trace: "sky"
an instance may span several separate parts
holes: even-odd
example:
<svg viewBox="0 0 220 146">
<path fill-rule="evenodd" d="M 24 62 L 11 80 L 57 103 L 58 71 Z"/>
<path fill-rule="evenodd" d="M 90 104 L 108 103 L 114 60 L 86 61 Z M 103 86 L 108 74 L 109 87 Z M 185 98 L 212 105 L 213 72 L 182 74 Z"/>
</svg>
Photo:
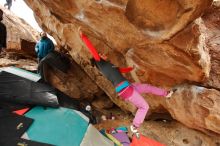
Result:
<svg viewBox="0 0 220 146">
<path fill-rule="evenodd" d="M 33 12 L 26 4 L 23 0 L 17 0 L 15 1 L 13 0 L 13 5 L 12 3 L 11 11 L 18 16 L 22 18 L 34 28 L 38 30 L 38 31 L 42 31 L 40 27 L 38 25 L 34 17 Z M 4 5 L 6 2 L 6 0 L 0 0 L 0 5 Z"/>
<path fill-rule="evenodd" d="M 42 31 L 42 30 L 37 23 L 34 17 L 33 12 L 26 4 L 24 1 L 25 0 L 15 0 L 15 1 L 13 0 L 13 3 L 11 9 L 12 12 L 19 17 L 23 18 L 23 19 L 35 29 L 40 32 Z M 4 5 L 6 2 L 6 0 L 0 0 L 0 5 L 1 5 L 5 6 Z M 56 45 L 56 42 L 52 36 L 48 35 L 48 36 Z"/>
</svg>

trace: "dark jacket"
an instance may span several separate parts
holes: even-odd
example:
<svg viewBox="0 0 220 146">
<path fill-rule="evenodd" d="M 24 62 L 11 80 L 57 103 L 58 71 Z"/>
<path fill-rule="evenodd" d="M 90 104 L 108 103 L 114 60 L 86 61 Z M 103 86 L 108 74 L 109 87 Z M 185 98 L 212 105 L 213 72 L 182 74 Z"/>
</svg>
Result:
<svg viewBox="0 0 220 146">
<path fill-rule="evenodd" d="M 6 48 L 7 44 L 6 46 L 7 34 L 6 27 L 1 21 L 0 24 L 0 50 L 2 48 Z"/>
<path fill-rule="evenodd" d="M 95 63 L 98 68 L 107 79 L 111 81 L 114 86 L 116 86 L 120 83 L 124 81 L 126 81 L 126 80 L 123 76 L 119 70 L 120 69 L 108 61 L 106 61 L 102 59 L 99 61 L 95 61 Z"/>
<path fill-rule="evenodd" d="M 48 55 L 48 53 L 49 53 L 53 51 L 54 51 L 54 45 L 52 41 L 47 37 L 45 38 L 41 38 L 41 39 L 37 44 L 36 43 L 35 50 L 39 59 L 42 59 Z"/>
</svg>

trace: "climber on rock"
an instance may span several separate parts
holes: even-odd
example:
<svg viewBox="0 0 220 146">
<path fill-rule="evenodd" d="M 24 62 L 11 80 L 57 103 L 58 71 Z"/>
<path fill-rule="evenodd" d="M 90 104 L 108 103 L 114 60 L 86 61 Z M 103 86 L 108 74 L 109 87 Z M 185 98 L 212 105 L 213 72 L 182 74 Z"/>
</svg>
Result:
<svg viewBox="0 0 220 146">
<path fill-rule="evenodd" d="M 171 97 L 175 90 L 166 91 L 166 90 L 146 84 L 136 83 L 131 83 L 120 73 L 124 73 L 129 72 L 133 69 L 132 67 L 124 68 L 119 68 L 114 66 L 111 62 L 107 61 L 107 56 L 103 54 L 98 54 L 96 50 L 92 44 L 86 36 L 82 32 L 80 28 L 78 30 L 81 38 L 93 56 L 93 60 L 95 65 L 106 78 L 111 81 L 114 86 L 117 93 L 122 99 L 129 102 L 138 108 L 134 118 L 133 123 L 130 127 L 132 133 L 139 137 L 139 134 L 138 129 L 143 122 L 148 111 L 149 107 L 148 103 L 146 101 L 141 95 L 141 93 L 148 93 L 168 98 Z"/>
<path fill-rule="evenodd" d="M 39 42 L 36 44 L 35 49 L 35 50 L 37 54 L 38 59 L 38 63 L 51 52 L 54 51 L 54 47 L 55 48 L 53 43 L 51 39 L 47 37 L 47 36 L 46 32 L 41 32 L 40 34 L 41 38 Z"/>
<path fill-rule="evenodd" d="M 9 11 L 12 5 L 12 0 L 6 0 L 6 4 L 5 2 L 4 7 L 8 6 Z M 14 1 L 15 1 L 16 0 L 14 0 Z"/>
<path fill-rule="evenodd" d="M 3 19 L 3 12 L 0 8 L 0 54 L 3 50 L 4 49 L 5 49 L 7 45 L 6 46 L 7 42 L 6 43 L 7 40 L 7 33 L 6 26 L 1 22 Z"/>
</svg>

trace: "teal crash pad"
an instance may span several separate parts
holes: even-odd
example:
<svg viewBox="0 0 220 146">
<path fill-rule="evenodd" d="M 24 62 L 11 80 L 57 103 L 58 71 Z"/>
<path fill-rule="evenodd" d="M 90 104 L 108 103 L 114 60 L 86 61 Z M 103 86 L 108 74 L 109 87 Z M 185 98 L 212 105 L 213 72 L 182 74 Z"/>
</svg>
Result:
<svg viewBox="0 0 220 146">
<path fill-rule="evenodd" d="M 35 82 L 39 81 L 41 78 L 41 76 L 37 74 L 27 71 L 26 70 L 11 66 L 12 67 L 6 67 L 0 68 L 0 70 L 16 75 L 27 79 Z"/>
<path fill-rule="evenodd" d="M 36 141 L 46 143 L 58 146 L 79 146 L 81 143 L 86 131 L 87 131 L 88 124 L 89 123 L 73 110 L 72 109 L 62 108 L 55 109 L 53 108 L 49 108 L 39 107 L 39 106 L 32 109 L 32 110 L 25 114 L 25 116 L 34 119 L 34 121 L 30 128 L 28 129 L 27 133 L 28 139 Z"/>
</svg>

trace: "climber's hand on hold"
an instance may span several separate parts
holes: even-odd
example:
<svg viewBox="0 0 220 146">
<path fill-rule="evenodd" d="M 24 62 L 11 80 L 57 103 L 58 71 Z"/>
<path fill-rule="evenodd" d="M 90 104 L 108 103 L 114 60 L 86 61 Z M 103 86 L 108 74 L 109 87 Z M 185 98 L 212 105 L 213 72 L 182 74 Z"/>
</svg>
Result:
<svg viewBox="0 0 220 146">
<path fill-rule="evenodd" d="M 133 70 L 137 69 L 137 66 L 134 64 L 132 68 L 133 68 Z"/>
<path fill-rule="evenodd" d="M 81 25 L 78 29 L 78 32 L 81 37 L 82 35 Z"/>
<path fill-rule="evenodd" d="M 103 60 L 107 61 L 108 58 L 105 54 L 99 53 L 99 55 Z"/>
</svg>

